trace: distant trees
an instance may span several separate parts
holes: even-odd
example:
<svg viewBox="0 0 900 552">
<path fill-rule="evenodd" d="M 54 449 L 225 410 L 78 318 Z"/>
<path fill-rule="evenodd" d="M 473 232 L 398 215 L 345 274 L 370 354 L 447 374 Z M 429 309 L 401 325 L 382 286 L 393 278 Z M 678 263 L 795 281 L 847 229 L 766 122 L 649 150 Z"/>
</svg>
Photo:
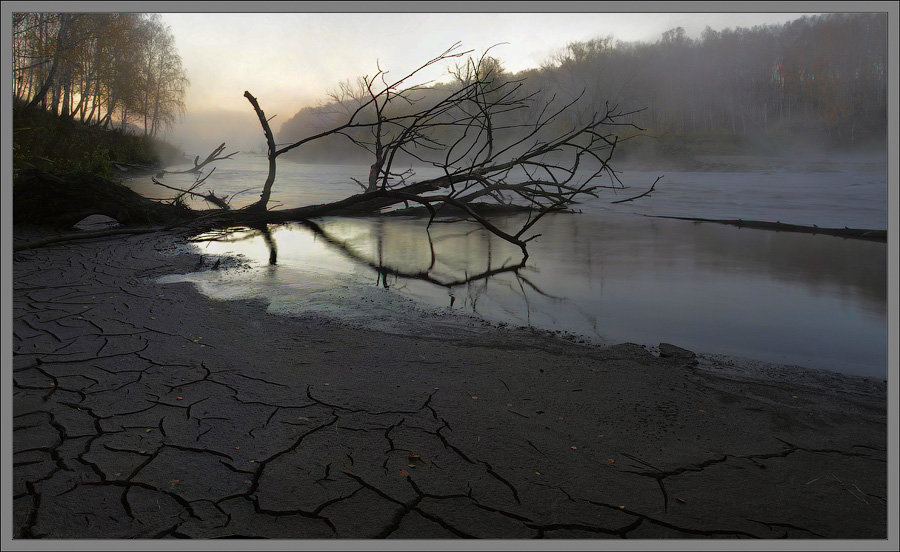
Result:
<svg viewBox="0 0 900 552">
<path fill-rule="evenodd" d="M 863 13 L 808 16 L 785 24 L 715 31 L 708 27 L 699 40 L 689 39 L 682 28 L 668 30 L 656 43 L 612 43 L 610 38 L 571 44 L 542 70 L 542 76 L 570 94 L 580 89 L 588 90 L 588 98 L 595 97 L 646 107 L 639 122 L 652 133 L 685 133 L 714 132 L 742 136 L 785 134 L 821 134 L 837 143 L 853 143 L 860 139 L 883 136 L 886 126 L 887 47 L 887 16 Z"/>
<path fill-rule="evenodd" d="M 698 40 L 689 38 L 681 27 L 667 31 L 655 42 L 616 42 L 611 36 L 570 44 L 540 67 L 515 75 L 503 74 L 504 79 L 523 80 L 525 88 L 539 99 L 582 97 L 580 102 L 556 123 L 575 122 L 604 109 L 607 102 L 627 110 L 644 109 L 621 120 L 638 124 L 647 134 L 671 138 L 664 143 L 678 145 L 690 139 L 715 147 L 754 138 L 777 144 L 781 141 L 814 137 L 819 143 L 853 144 L 870 139 L 884 139 L 886 129 L 887 55 L 887 17 L 879 13 L 810 15 L 785 24 L 720 30 L 707 29 Z M 333 97 L 333 103 L 302 109 L 282 126 L 279 141 L 289 142 L 330 126 L 344 99 Z M 332 161 L 351 152 L 349 145 L 330 140 L 303 150 L 297 155 L 306 161 Z M 454 82 L 433 85 L 434 93 L 464 79 L 465 66 L 451 71 Z M 622 138 L 638 132 L 623 129 Z M 527 114 L 519 112 L 519 121 L 527 120 Z"/>
<path fill-rule="evenodd" d="M 13 17 L 13 82 L 15 96 L 31 107 L 39 107 L 64 117 L 106 127 L 117 123 L 124 128 L 130 120 L 142 127 L 145 135 L 155 136 L 163 129 L 173 124 L 184 111 L 184 94 L 188 84 L 172 33 L 157 14 L 115 13 L 15 13 Z"/>
</svg>

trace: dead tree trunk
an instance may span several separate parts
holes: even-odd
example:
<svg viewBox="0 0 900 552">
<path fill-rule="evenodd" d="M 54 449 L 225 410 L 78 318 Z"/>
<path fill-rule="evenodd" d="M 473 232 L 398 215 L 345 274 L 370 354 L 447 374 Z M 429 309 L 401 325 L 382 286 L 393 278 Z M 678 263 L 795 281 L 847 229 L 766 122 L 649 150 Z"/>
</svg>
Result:
<svg viewBox="0 0 900 552">
<path fill-rule="evenodd" d="M 181 220 L 187 221 L 196 218 L 200 213 L 176 205 L 163 203 L 145 198 L 125 186 L 98 176 L 88 175 L 61 177 L 39 171 L 30 171 L 21 176 L 14 184 L 13 197 L 13 210 L 14 224 L 47 224 L 61 229 L 70 227 L 87 216 L 98 214 L 108 216 L 125 225 L 167 224 Z"/>
<path fill-rule="evenodd" d="M 452 207 L 499 237 L 519 247 L 527 259 L 527 233 L 545 214 L 562 210 L 587 197 L 596 197 L 601 190 L 625 188 L 609 164 L 619 139 L 613 131 L 619 126 L 637 127 L 619 120 L 631 114 L 610 106 L 583 123 L 561 131 L 562 122 L 579 99 L 556 106 L 554 100 L 535 106 L 537 93 L 525 94 L 522 81 L 502 79 L 481 68 L 487 57 L 471 62 L 475 70 L 438 98 L 422 102 L 422 90 L 433 90 L 410 81 L 422 70 L 436 63 L 468 55 L 455 45 L 408 75 L 391 82 L 380 68 L 373 77 L 364 77 L 365 93 L 343 124 L 279 148 L 260 103 L 249 91 L 244 93 L 257 115 L 268 145 L 268 172 L 259 200 L 241 209 L 228 209 L 224 201 L 211 211 L 192 211 L 177 204 L 154 202 L 97 180 L 62 191 L 60 182 L 44 176 L 32 176 L 16 200 L 19 219 L 36 210 L 58 222 L 78 221 L 85 213 L 101 212 L 123 223 L 171 220 L 193 221 L 201 217 L 207 227 L 252 226 L 306 220 L 327 215 L 376 214 L 411 203 L 423 206 L 433 219 L 444 209 Z M 267 209 L 276 180 L 277 157 L 314 140 L 340 134 L 375 157 L 363 192 L 331 203 L 275 210 Z M 518 209 L 527 215 L 518 229 L 504 230 L 492 223 L 476 205 L 488 203 L 502 209 Z M 438 168 L 442 176 L 417 180 L 413 170 L 397 171 L 402 161 Z M 196 157 L 193 168 L 183 172 L 197 172 L 212 161 L 230 158 L 233 154 L 222 156 L 223 143 L 201 163 Z M 38 195 L 60 208 L 50 209 L 35 202 Z M 211 199 L 193 188 L 174 190 Z M 46 184 L 45 193 L 27 197 Z"/>
</svg>

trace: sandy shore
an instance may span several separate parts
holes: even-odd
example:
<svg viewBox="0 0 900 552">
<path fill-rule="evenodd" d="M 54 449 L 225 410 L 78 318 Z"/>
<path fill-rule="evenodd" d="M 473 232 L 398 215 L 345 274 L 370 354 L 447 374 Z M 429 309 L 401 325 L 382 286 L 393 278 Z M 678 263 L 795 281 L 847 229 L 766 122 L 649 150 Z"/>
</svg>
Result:
<svg viewBox="0 0 900 552">
<path fill-rule="evenodd" d="M 588 346 L 529 329 L 494 329 L 473 333 L 443 329 L 428 337 L 391 335 L 316 317 L 290 318 L 266 313 L 263 304 L 247 301 L 213 302 L 188 284 L 157 284 L 156 276 L 193 271 L 200 258 L 173 252 L 165 236 L 149 235 L 53 246 L 15 254 L 13 321 L 13 529 L 15 538 L 265 537 L 287 539 L 346 538 L 723 538 L 806 538 L 883 539 L 887 537 L 886 383 L 780 367 L 748 370 L 727 361 L 697 366 L 686 356 L 663 357 L 638 345 Z"/>
</svg>

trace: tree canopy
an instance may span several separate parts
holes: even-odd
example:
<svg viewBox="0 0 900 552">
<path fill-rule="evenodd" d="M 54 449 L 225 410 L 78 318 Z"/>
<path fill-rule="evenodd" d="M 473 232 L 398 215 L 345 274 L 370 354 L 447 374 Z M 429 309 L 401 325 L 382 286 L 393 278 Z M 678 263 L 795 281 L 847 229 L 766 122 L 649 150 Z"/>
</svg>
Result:
<svg viewBox="0 0 900 552">
<path fill-rule="evenodd" d="M 116 123 L 125 129 L 130 121 L 146 135 L 156 136 L 164 129 L 174 124 L 184 111 L 184 96 L 188 82 L 171 32 L 158 14 L 118 13 L 15 13 L 13 17 L 13 84 L 15 96 L 32 107 L 37 106 L 62 116 L 106 127 Z"/>
</svg>

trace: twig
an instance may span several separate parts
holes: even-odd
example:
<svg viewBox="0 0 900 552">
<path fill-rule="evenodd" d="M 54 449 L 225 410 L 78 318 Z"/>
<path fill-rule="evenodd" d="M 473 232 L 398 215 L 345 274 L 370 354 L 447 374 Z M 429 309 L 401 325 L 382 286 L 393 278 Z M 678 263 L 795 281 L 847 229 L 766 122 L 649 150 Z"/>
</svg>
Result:
<svg viewBox="0 0 900 552">
<path fill-rule="evenodd" d="M 621 200 L 610 202 L 613 204 L 621 203 L 635 200 L 639 198 L 647 196 L 654 191 L 656 183 L 664 176 L 659 176 L 654 182 L 648 190 L 641 194 L 633 197 Z"/>
</svg>

